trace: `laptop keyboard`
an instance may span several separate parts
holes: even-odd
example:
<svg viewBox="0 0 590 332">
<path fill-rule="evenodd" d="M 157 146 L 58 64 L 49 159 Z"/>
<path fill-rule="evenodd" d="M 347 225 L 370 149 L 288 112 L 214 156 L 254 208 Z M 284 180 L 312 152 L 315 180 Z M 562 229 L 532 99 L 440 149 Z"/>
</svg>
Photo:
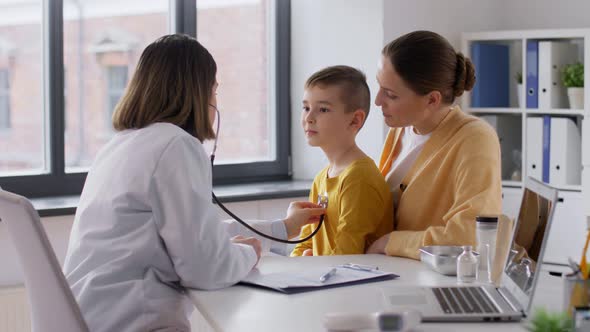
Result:
<svg viewBox="0 0 590 332">
<path fill-rule="evenodd" d="M 482 287 L 438 287 L 433 289 L 434 294 L 438 301 L 444 313 L 449 314 L 489 313 L 499 313 L 499 311 L 489 298 L 487 294 L 483 291 Z"/>
</svg>

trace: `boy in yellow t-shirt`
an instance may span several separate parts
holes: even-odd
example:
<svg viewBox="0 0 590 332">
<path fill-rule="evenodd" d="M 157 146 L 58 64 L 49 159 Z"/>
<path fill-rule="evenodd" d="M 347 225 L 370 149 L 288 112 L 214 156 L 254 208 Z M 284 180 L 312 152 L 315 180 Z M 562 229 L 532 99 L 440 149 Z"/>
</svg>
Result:
<svg viewBox="0 0 590 332">
<path fill-rule="evenodd" d="M 355 138 L 368 116 L 370 105 L 370 93 L 364 73 L 347 66 L 332 66 L 315 73 L 306 81 L 301 122 L 309 145 L 322 148 L 330 164 L 315 177 L 310 193 L 310 201 L 317 202 L 318 194 L 328 193 L 329 201 L 324 222 L 320 230 L 312 239 L 297 245 L 290 256 L 363 254 L 372 242 L 393 230 L 393 205 L 390 189 L 373 161 L 356 145 Z M 300 238 L 308 236 L 318 224 L 310 224 L 301 229 Z"/>
</svg>

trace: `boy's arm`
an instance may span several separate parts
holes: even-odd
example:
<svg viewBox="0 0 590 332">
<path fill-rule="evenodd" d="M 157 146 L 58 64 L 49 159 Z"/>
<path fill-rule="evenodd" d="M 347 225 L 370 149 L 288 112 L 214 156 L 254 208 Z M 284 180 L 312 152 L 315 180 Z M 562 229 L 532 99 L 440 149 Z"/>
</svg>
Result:
<svg viewBox="0 0 590 332">
<path fill-rule="evenodd" d="M 340 212 L 333 250 L 328 254 L 333 255 L 356 254 L 364 254 L 369 244 L 368 240 L 373 240 L 393 230 L 393 220 L 391 194 L 387 191 L 382 193 L 373 186 L 368 184 L 361 178 L 344 184 L 340 194 Z M 385 213 L 391 216 L 389 226 L 383 225 Z"/>
<path fill-rule="evenodd" d="M 291 253 L 292 258 L 293 257 L 298 256 L 303 256 L 303 252 L 308 249 L 312 249 L 313 247 L 312 243 L 312 239 L 307 240 L 307 241 L 300 243 L 297 244 Z M 299 238 L 304 238 L 311 234 L 313 228 L 311 227 L 317 227 L 316 223 L 311 225 L 307 225 L 302 228 L 301 231 Z"/>
</svg>

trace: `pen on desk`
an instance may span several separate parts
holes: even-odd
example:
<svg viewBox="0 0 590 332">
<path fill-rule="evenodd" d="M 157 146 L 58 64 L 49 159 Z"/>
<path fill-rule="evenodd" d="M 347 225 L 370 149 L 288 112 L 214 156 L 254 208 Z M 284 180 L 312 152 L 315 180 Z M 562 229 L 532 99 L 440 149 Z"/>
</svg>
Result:
<svg viewBox="0 0 590 332">
<path fill-rule="evenodd" d="M 337 269 L 336 268 L 332 268 L 331 270 L 320 277 L 320 282 L 325 282 L 336 273 Z"/>
<path fill-rule="evenodd" d="M 347 263 L 340 266 L 356 270 L 365 271 L 373 271 L 378 270 L 378 267 L 376 266 L 363 265 L 359 264 L 351 263 Z"/>
</svg>

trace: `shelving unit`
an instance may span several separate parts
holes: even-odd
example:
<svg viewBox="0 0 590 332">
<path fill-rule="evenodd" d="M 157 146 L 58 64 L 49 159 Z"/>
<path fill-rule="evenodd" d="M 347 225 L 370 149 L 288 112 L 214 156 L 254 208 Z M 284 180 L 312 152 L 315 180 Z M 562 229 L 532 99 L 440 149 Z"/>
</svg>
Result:
<svg viewBox="0 0 590 332">
<path fill-rule="evenodd" d="M 532 162 L 544 137 L 547 141 L 548 134 L 537 135 L 540 121 L 568 123 L 568 131 L 577 130 L 575 134 L 580 136 L 580 147 L 573 150 L 574 160 L 580 160 L 577 176 L 580 180 L 572 180 L 568 178 L 567 182 L 558 177 L 549 177 L 548 183 L 559 190 L 560 200 L 556 208 L 553 229 L 560 229 L 551 232 L 545 262 L 566 263 L 568 257 L 578 257 L 583 246 L 586 229 L 586 218 L 590 219 L 590 121 L 590 87 L 588 83 L 584 88 L 584 109 L 572 109 L 563 104 L 562 92 L 556 97 L 551 91 L 560 91 L 561 78 L 550 88 L 541 92 L 541 82 L 538 81 L 537 108 L 527 107 L 527 83 L 534 82 L 527 70 L 533 68 L 536 60 L 537 76 L 544 70 L 544 84 L 547 77 L 555 78 L 557 69 L 561 72 L 560 58 L 565 63 L 581 62 L 585 64 L 584 81 L 590 83 L 590 77 L 587 69 L 590 64 L 590 52 L 586 52 L 586 46 L 590 44 L 590 29 L 549 30 L 495 31 L 468 33 L 462 34 L 462 52 L 474 62 L 476 69 L 476 87 L 480 83 L 479 89 L 465 94 L 460 102 L 463 110 L 485 120 L 497 129 L 502 149 L 502 174 L 504 213 L 516 218 L 522 195 L 523 181 L 528 175 L 547 179 L 547 174 L 539 175 L 540 167 L 554 171 L 560 169 L 551 163 L 549 168 L 540 161 L 538 165 Z M 530 43 L 543 44 L 543 51 L 539 48 L 534 58 L 526 51 Z M 522 73 L 523 94 L 518 94 L 516 77 L 518 72 Z M 567 147 L 554 142 L 554 154 Z M 566 50 L 558 56 L 553 55 L 553 47 Z M 550 128 L 546 122 L 542 122 L 544 131 Z M 555 119 L 570 118 L 575 126 L 568 121 Z M 494 85 L 497 89 L 481 90 Z M 493 101 L 495 94 L 499 97 L 499 102 Z M 542 62 L 539 58 L 540 52 L 544 52 Z M 552 61 L 545 61 L 550 53 Z M 552 64 L 549 69 L 543 66 L 548 63 Z M 549 44 L 552 52 L 546 52 Z M 506 62 L 508 68 L 502 67 Z"/>
<path fill-rule="evenodd" d="M 523 186 L 523 183 L 520 181 L 502 180 L 503 187 L 510 187 L 519 188 Z"/>
<path fill-rule="evenodd" d="M 472 107 L 468 110 L 473 114 L 522 114 L 523 110 L 519 108 L 492 108 L 488 107 L 484 108 L 472 108 Z"/>
<path fill-rule="evenodd" d="M 578 116 L 583 117 L 585 113 L 585 111 L 584 110 L 574 109 L 558 109 L 542 110 L 538 110 L 526 109 L 525 112 L 528 115 L 548 115 L 569 116 Z"/>
</svg>

